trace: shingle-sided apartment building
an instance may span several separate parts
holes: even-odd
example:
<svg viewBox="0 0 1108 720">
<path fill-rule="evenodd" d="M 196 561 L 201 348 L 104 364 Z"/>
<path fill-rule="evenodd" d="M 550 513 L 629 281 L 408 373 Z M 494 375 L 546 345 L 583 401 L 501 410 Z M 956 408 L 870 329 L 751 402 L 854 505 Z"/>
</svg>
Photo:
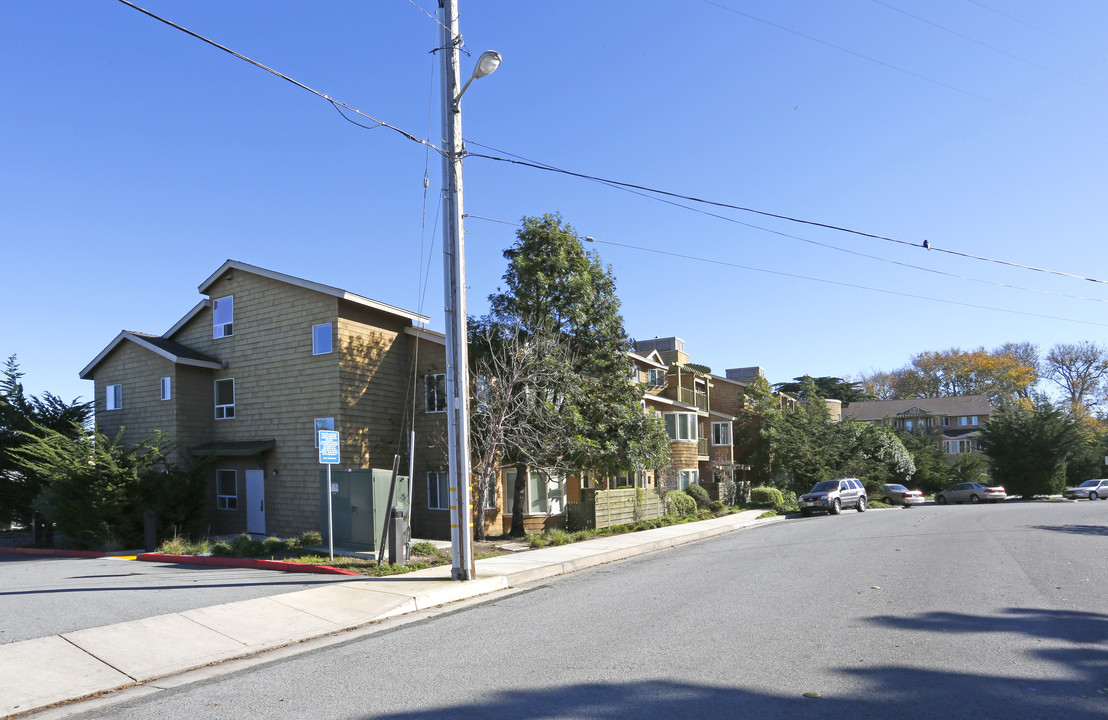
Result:
<svg viewBox="0 0 1108 720">
<path fill-rule="evenodd" d="M 977 452 L 977 441 L 981 428 L 990 418 L 994 411 L 985 395 L 854 402 L 842 410 L 843 419 L 885 425 L 902 432 L 920 434 L 936 431 L 938 436 L 936 441 L 948 464 L 955 464 L 958 455 Z"/>
<path fill-rule="evenodd" d="M 326 532 L 326 515 L 316 437 L 320 428 L 340 431 L 342 463 L 333 469 L 339 473 L 392 469 L 394 455 L 401 454 L 400 474 L 408 475 L 410 432 L 416 431 L 413 495 L 414 524 L 440 525 L 447 512 L 419 513 L 430 505 L 422 478 L 446 465 L 439 438 L 445 436 L 444 413 L 427 413 L 427 378 L 444 371 L 443 337 L 418 326 L 429 321 L 422 315 L 336 288 L 229 259 L 198 286 L 203 299 L 161 335 L 123 330 L 80 373 L 95 383 L 95 416 L 98 429 L 111 437 L 121 432 L 124 442 L 138 443 L 160 429 L 174 440 L 180 461 L 201 457 L 213 458 L 207 501 L 212 533 L 242 532 L 289 535 L 311 530 Z M 335 525 L 358 526 L 357 504 L 348 498 Z"/>
</svg>

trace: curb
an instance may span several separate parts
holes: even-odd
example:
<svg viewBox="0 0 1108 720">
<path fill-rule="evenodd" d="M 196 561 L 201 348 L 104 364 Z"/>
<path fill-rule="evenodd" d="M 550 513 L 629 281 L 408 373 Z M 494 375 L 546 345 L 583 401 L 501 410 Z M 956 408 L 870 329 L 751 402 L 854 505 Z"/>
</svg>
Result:
<svg viewBox="0 0 1108 720">
<path fill-rule="evenodd" d="M 222 567 L 229 567 L 270 570 L 275 571 L 357 576 L 359 573 L 330 566 L 314 565 L 280 561 L 257 559 L 183 555 L 176 555 L 156 553 L 141 553 L 135 558 L 140 561 L 161 562 L 180 564 L 193 564 Z"/>
<path fill-rule="evenodd" d="M 100 558 L 107 556 L 106 552 L 96 551 L 66 550 L 56 549 L 24 548 L 14 548 L 0 547 L 0 553 L 20 554 L 44 556 L 65 557 Z"/>
</svg>

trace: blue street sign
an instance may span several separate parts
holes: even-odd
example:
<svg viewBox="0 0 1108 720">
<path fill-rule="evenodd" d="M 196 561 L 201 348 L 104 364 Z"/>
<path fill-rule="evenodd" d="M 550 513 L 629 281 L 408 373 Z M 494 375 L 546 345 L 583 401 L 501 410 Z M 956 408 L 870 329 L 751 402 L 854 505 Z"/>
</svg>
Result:
<svg viewBox="0 0 1108 720">
<path fill-rule="evenodd" d="M 318 430 L 319 450 L 319 462 L 322 464 L 340 464 L 339 448 L 340 444 L 338 431 L 326 430 Z"/>
</svg>

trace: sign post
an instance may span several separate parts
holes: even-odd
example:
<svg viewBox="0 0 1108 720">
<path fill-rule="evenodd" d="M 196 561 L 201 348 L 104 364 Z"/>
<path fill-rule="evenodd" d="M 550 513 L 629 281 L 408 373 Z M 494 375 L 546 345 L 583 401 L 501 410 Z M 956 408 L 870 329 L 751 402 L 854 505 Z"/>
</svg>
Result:
<svg viewBox="0 0 1108 720">
<path fill-rule="evenodd" d="M 340 463 L 339 456 L 340 441 L 338 431 L 328 430 L 318 430 L 319 462 L 327 466 L 327 494 L 329 555 L 331 560 L 334 560 L 333 545 L 333 523 L 332 496 L 334 491 L 331 475 L 331 465 Z"/>
</svg>

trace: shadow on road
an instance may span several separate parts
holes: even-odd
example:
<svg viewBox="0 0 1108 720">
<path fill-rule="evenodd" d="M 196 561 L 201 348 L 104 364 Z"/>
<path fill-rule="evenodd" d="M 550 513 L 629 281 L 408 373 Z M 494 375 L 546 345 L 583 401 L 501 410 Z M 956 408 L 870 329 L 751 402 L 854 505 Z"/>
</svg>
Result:
<svg viewBox="0 0 1108 720">
<path fill-rule="evenodd" d="M 1100 525 L 1062 525 L 1048 526 L 1041 525 L 1037 526 L 1032 526 L 1033 529 L 1082 535 L 1087 535 L 1108 537 L 1108 526 Z"/>
</svg>

